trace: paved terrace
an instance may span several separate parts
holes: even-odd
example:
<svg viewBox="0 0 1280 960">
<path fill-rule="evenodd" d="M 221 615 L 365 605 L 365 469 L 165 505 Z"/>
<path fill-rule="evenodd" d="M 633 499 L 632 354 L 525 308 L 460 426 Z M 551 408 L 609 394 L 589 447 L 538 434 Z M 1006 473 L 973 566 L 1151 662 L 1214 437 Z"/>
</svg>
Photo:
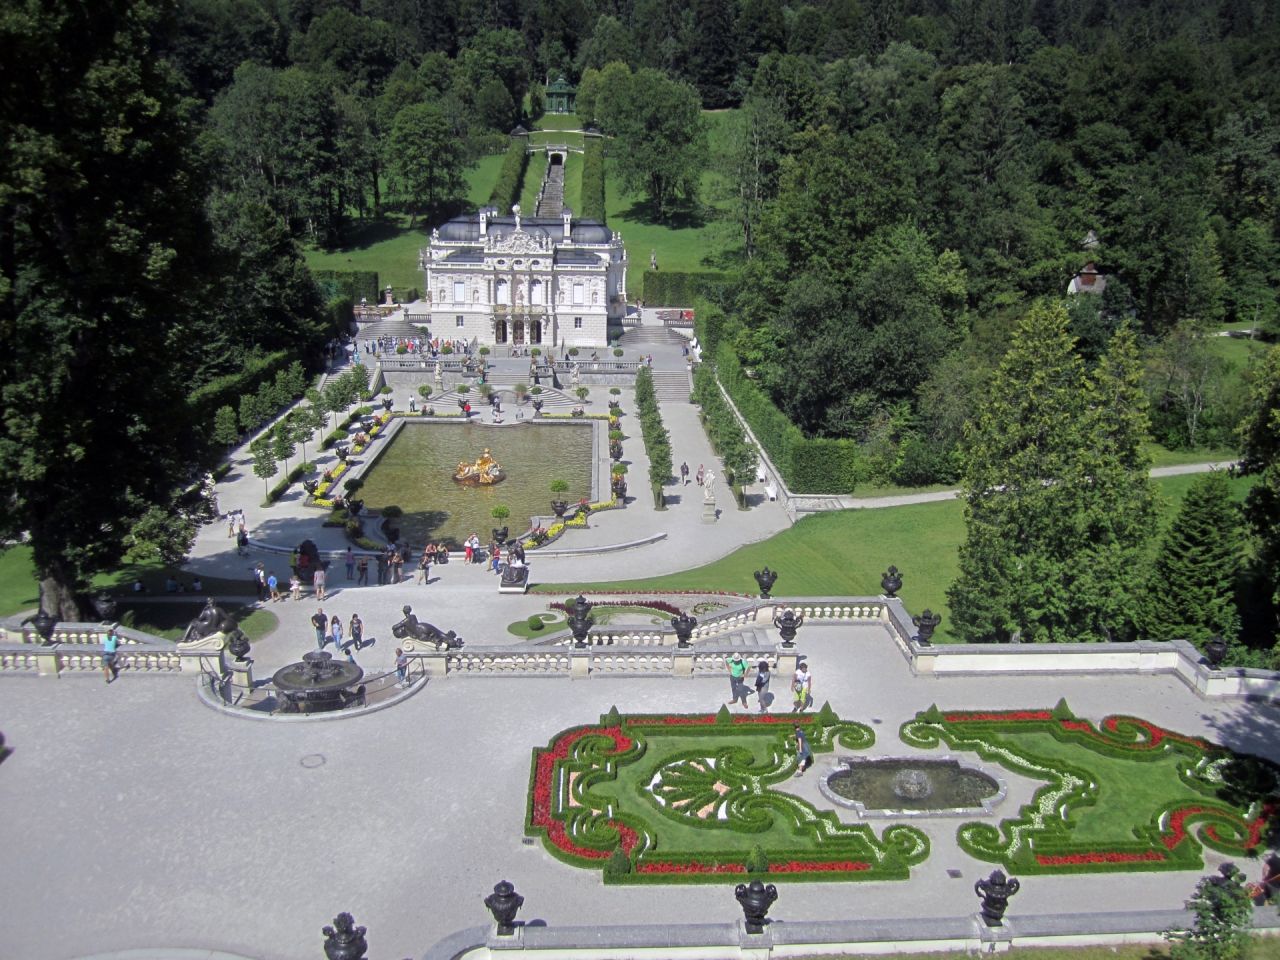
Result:
<svg viewBox="0 0 1280 960">
<path fill-rule="evenodd" d="M 7 678 L 0 693 L 0 722 L 14 752 L 0 767 L 0 902 L 5 902 L 7 952 L 33 960 L 56 960 L 127 948 L 178 946 L 222 950 L 261 960 L 313 960 L 320 948 L 319 927 L 345 908 L 368 928 L 372 957 L 415 957 L 448 932 L 487 921 L 480 899 L 499 878 L 509 878 L 528 899 L 522 917 L 559 925 L 727 921 L 738 917 L 730 886 L 603 887 L 598 872 L 569 867 L 521 841 L 531 749 L 570 725 L 593 721 L 615 703 L 624 712 L 715 710 L 723 701 L 723 679 L 672 680 L 452 678 L 437 681 L 395 708 L 335 722 L 272 724 L 229 718 L 202 705 L 187 678 L 128 676 L 110 687 L 92 675 L 64 680 Z M 799 641 L 812 666 L 817 702 L 828 699 L 842 716 L 874 724 L 879 739 L 874 754 L 896 753 L 898 725 L 926 706 L 1006 708 L 1050 705 L 1064 695 L 1078 714 L 1095 720 L 1121 711 L 1279 759 L 1280 712 L 1262 705 L 1202 702 L 1173 677 L 916 679 L 884 631 L 874 627 L 809 625 Z M 921 821 L 934 850 L 906 883 L 780 884 L 781 899 L 770 915 L 780 920 L 962 916 L 975 910 L 972 882 L 992 869 L 957 850 L 954 820 Z M 1199 873 L 1189 872 L 1027 878 L 1011 914 L 1179 908 Z M 312 645 L 305 631 L 292 622 L 254 652 L 265 661 L 295 655 Z M 795 789 L 816 802 L 816 779 L 834 760 L 828 753 Z M 1013 776 L 1008 811 L 1034 786 Z M 478 610 L 488 593 L 469 598 Z M 1208 870 L 1223 859 L 1208 852 Z"/>
</svg>

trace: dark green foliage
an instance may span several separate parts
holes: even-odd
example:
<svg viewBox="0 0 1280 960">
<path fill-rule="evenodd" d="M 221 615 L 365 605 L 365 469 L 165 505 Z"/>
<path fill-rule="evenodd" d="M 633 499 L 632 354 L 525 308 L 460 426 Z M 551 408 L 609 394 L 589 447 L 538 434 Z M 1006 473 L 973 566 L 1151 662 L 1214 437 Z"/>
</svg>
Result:
<svg viewBox="0 0 1280 960">
<path fill-rule="evenodd" d="M 317 284 L 329 298 L 340 295 L 350 301 L 358 303 L 362 298 L 372 304 L 380 301 L 379 276 L 376 271 L 353 271 L 317 270 L 312 273 Z"/>
<path fill-rule="evenodd" d="M 1170 956 L 1175 960 L 1242 960 L 1247 954 L 1252 931 L 1253 915 L 1252 899 L 1244 886 L 1245 876 L 1234 864 L 1224 863 L 1219 868 L 1219 875 L 1201 878 L 1187 906 L 1196 918 L 1190 931 L 1169 931 L 1164 935 L 1170 943 Z"/>
<path fill-rule="evenodd" d="M 218 409 L 215 416 L 213 435 L 215 441 L 229 446 L 237 442 L 239 438 L 239 431 L 237 427 L 237 420 L 235 411 L 229 406 L 223 406 Z"/>
<path fill-rule="evenodd" d="M 214 379 L 189 394 L 187 400 L 191 407 L 202 416 L 209 416 L 222 406 L 239 406 L 243 396 L 255 393 L 262 384 L 273 381 L 289 360 L 289 356 L 284 350 L 270 354 L 250 356 L 246 358 L 239 372 Z M 258 422 L 267 415 L 264 411 Z"/>
<path fill-rule="evenodd" d="M 509 146 L 497 180 L 489 197 L 489 203 L 497 207 L 500 214 L 504 215 L 509 214 L 513 205 L 518 202 L 521 192 L 528 159 L 523 138 L 515 138 Z"/>
<path fill-rule="evenodd" d="M 754 447 L 748 443 L 745 433 L 720 391 L 712 367 L 702 363 L 695 373 L 694 382 L 693 401 L 702 407 L 702 421 L 715 452 L 731 475 L 736 475 L 740 478 L 749 474 L 754 470 L 758 459 Z M 733 481 L 726 475 L 726 482 L 732 487 Z"/>
<path fill-rule="evenodd" d="M 1235 601 L 1236 580 L 1244 550 L 1239 509 L 1232 499 L 1229 481 L 1225 473 L 1215 472 L 1197 478 L 1184 497 L 1178 513 L 1160 543 L 1142 607 L 1140 627 L 1147 638 L 1157 640 L 1186 639 L 1201 647 L 1216 633 L 1233 642 L 1239 632 L 1239 617 Z"/>
<path fill-rule="evenodd" d="M 722 705 L 716 714 L 716 725 L 732 725 L 733 718 L 731 713 L 726 705 Z"/>
<path fill-rule="evenodd" d="M 545 628 L 545 624 L 540 614 L 534 614 L 529 617 L 527 621 L 528 628 L 533 631 L 540 631 Z"/>
<path fill-rule="evenodd" d="M 577 212 L 581 218 L 606 222 L 605 169 L 602 140 L 598 138 L 586 140 L 581 178 L 581 198 L 582 210 Z"/>
<path fill-rule="evenodd" d="M 275 503 L 286 493 L 290 486 L 302 478 L 308 472 L 307 465 L 300 464 L 289 471 L 285 478 L 269 491 L 267 498 L 268 503 Z"/>
<path fill-rule="evenodd" d="M 642 297 L 648 307 L 675 307 L 692 308 L 698 298 L 716 299 L 723 295 L 726 288 L 734 282 L 731 275 L 714 272 L 689 272 L 667 271 L 661 270 L 644 272 Z"/>
<path fill-rule="evenodd" d="M 672 478 L 672 459 L 669 435 L 662 421 L 654 391 L 651 370 L 644 366 L 637 374 L 636 387 L 636 396 L 642 436 L 647 455 L 650 461 L 649 474 L 650 482 L 659 488 Z"/>
<path fill-rule="evenodd" d="M 618 847 L 610 856 L 605 865 L 604 870 L 605 873 L 612 876 L 627 875 L 632 872 L 632 864 L 629 858 L 622 848 Z"/>
<path fill-rule="evenodd" d="M 747 873 L 754 874 L 761 874 L 769 872 L 769 861 L 767 856 L 760 845 L 756 844 L 752 849 L 745 861 L 744 866 Z"/>
<path fill-rule="evenodd" d="M 617 705 L 613 705 L 604 717 L 602 721 L 602 726 L 609 728 L 615 728 L 621 725 L 621 716 L 616 706 Z"/>
</svg>

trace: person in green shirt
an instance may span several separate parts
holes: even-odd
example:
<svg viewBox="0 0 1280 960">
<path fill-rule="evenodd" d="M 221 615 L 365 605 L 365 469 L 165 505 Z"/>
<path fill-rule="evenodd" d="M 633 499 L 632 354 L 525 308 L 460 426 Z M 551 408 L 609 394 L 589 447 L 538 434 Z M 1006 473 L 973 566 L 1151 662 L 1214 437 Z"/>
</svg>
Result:
<svg viewBox="0 0 1280 960">
<path fill-rule="evenodd" d="M 731 683 L 731 699 L 727 705 L 735 704 L 740 700 L 744 710 L 748 706 L 747 701 L 748 691 L 744 681 L 749 666 L 743 659 L 740 652 L 735 651 L 731 656 L 727 664 Z"/>
</svg>

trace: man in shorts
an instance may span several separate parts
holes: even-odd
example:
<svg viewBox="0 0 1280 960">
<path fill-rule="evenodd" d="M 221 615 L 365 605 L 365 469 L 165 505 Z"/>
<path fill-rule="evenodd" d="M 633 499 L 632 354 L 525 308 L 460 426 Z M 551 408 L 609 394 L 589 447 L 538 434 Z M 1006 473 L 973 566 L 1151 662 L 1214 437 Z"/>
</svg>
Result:
<svg viewBox="0 0 1280 960">
<path fill-rule="evenodd" d="M 119 669 L 116 664 L 117 652 L 119 638 L 114 625 L 108 631 L 102 643 L 102 655 L 101 662 L 105 678 L 108 684 L 118 677 Z"/>
<path fill-rule="evenodd" d="M 727 705 L 734 705 L 740 701 L 744 709 L 748 707 L 747 700 L 748 692 L 745 683 L 745 678 L 748 667 L 740 652 L 735 651 L 727 663 L 731 684 L 731 699 Z"/>
<path fill-rule="evenodd" d="M 812 678 L 809 673 L 807 663 L 801 663 L 793 676 L 792 688 L 794 702 L 793 713 L 800 712 L 812 705 Z"/>
</svg>

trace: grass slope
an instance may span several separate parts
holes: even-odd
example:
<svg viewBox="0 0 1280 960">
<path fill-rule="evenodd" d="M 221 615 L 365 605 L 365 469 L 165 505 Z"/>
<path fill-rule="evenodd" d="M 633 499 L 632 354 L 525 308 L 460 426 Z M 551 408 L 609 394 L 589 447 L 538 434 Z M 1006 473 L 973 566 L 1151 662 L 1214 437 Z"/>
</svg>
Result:
<svg viewBox="0 0 1280 960">
<path fill-rule="evenodd" d="M 179 603 L 151 603 L 143 602 L 121 602 L 117 616 L 121 616 L 128 611 L 133 612 L 135 629 L 173 640 L 180 639 L 190 622 L 199 615 L 204 606 L 203 602 Z M 220 604 L 221 608 L 235 621 L 250 641 L 258 641 L 274 631 L 279 622 L 277 616 L 269 611 L 239 604 Z"/>
<path fill-rule="evenodd" d="M 417 268 L 419 250 L 429 242 L 431 225 L 420 218 L 414 229 L 409 229 L 410 218 L 406 215 L 388 214 L 378 220 L 354 225 L 347 246 L 336 250 L 306 249 L 304 255 L 308 266 L 314 269 L 378 271 L 380 286 L 411 287 L 421 290 L 424 278 Z M 466 198 L 470 205 L 477 206 L 487 203 L 505 156 L 500 154 L 481 158 L 477 167 L 465 172 Z"/>
<path fill-rule="evenodd" d="M 766 565 L 780 573 L 775 592 L 780 596 L 874 596 L 881 593 L 880 578 L 890 563 L 902 570 L 905 583 L 899 593 L 910 612 L 917 613 L 927 608 L 944 616 L 936 641 L 953 641 L 948 629 L 950 613 L 945 594 L 958 572 L 958 548 L 964 538 L 963 506 L 959 499 L 887 508 L 845 511 L 808 515 L 789 528 L 762 542 L 745 546 L 703 567 L 659 577 L 602 583 L 536 584 L 532 592 L 571 595 L 584 588 L 597 591 L 724 591 L 754 594 L 758 589 L 751 574 Z M 1185 475 L 1154 480 L 1165 499 L 1164 518 L 1168 521 L 1196 476 Z M 1231 481 L 1236 498 L 1242 500 L 1251 482 L 1248 478 Z"/>
</svg>

